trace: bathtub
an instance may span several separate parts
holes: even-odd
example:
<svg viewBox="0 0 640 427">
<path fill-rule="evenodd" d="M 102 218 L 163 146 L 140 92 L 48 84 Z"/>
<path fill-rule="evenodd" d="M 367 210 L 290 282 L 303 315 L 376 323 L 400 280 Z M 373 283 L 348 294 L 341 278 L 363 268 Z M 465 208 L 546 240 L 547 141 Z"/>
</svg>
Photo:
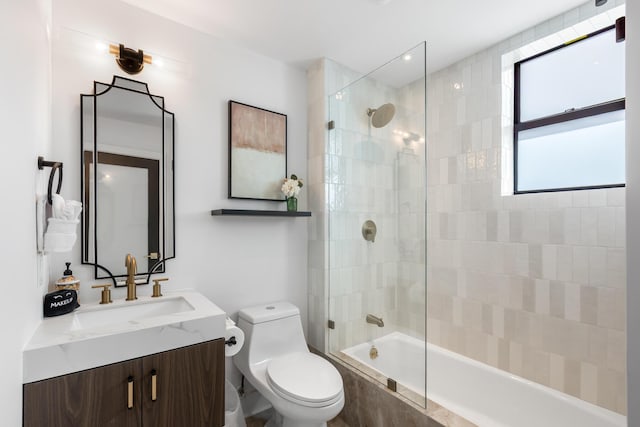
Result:
<svg viewBox="0 0 640 427">
<path fill-rule="evenodd" d="M 345 354 L 386 377 L 394 379 L 398 383 L 424 397 L 426 375 L 425 342 L 398 332 L 394 332 L 373 341 L 378 351 L 378 358 L 370 359 L 369 353 L 371 348 L 371 342 L 360 344 L 342 351 Z"/>
<path fill-rule="evenodd" d="M 626 417 L 571 396 L 468 358 L 429 343 L 426 344 L 426 361 L 424 342 L 395 331 L 374 341 L 379 356 L 373 360 L 369 357 L 370 343 L 365 343 L 343 350 L 345 354 L 414 391 L 424 395 L 425 385 L 425 367 L 427 367 L 427 398 L 481 427 L 564 427 L 570 426 L 591 427 L 626 427 Z"/>
</svg>

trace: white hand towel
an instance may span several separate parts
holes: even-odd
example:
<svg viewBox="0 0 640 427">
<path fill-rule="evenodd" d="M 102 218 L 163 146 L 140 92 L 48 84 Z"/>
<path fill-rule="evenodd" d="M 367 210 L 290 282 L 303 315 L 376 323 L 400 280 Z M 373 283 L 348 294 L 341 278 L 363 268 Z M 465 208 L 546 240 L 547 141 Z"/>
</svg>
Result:
<svg viewBox="0 0 640 427">
<path fill-rule="evenodd" d="M 44 234 L 44 253 L 57 252 L 67 252 L 71 251 L 77 239 L 76 228 L 79 222 L 78 218 L 82 210 L 82 203 L 74 200 L 65 201 L 63 197 L 58 194 L 52 194 L 51 216 L 47 221 L 47 228 Z"/>
<path fill-rule="evenodd" d="M 47 233 L 76 234 L 76 227 L 80 220 L 70 220 L 54 218 L 49 218 L 48 221 Z"/>
<path fill-rule="evenodd" d="M 72 200 L 67 200 L 65 207 L 65 219 L 70 220 L 77 220 L 82 210 L 82 203 L 78 201 Z"/>
<path fill-rule="evenodd" d="M 67 252 L 71 251 L 75 242 L 77 237 L 76 233 L 59 233 L 47 231 L 44 238 L 44 249 L 45 253 L 58 252 Z"/>
<path fill-rule="evenodd" d="M 66 203 L 63 197 L 58 194 L 52 194 L 52 215 L 54 218 L 63 219 L 65 216 L 65 212 Z"/>
</svg>

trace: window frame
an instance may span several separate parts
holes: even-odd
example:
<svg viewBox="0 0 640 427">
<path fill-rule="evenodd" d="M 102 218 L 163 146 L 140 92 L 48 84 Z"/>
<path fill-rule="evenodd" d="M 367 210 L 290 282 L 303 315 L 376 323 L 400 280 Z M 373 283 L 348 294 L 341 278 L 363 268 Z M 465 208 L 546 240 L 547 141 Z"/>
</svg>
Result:
<svg viewBox="0 0 640 427">
<path fill-rule="evenodd" d="M 615 25 L 611 25 L 598 30 L 514 63 L 514 91 L 513 148 L 513 194 L 524 194 L 548 192 L 568 191 L 624 187 L 626 183 L 573 187 L 551 188 L 528 190 L 518 190 L 518 136 L 520 132 L 531 129 L 575 120 L 626 109 L 626 98 L 620 98 L 580 108 L 574 108 L 563 112 L 537 118 L 522 122 L 520 118 L 520 65 L 524 63 L 590 38 L 615 29 Z"/>
</svg>

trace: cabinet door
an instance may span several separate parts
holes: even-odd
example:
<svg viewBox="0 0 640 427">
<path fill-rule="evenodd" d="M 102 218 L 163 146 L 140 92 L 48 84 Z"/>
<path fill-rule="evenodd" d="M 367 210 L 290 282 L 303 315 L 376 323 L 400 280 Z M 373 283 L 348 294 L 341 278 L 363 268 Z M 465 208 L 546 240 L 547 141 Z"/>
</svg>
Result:
<svg viewBox="0 0 640 427">
<path fill-rule="evenodd" d="M 186 426 L 193 427 L 215 427 L 224 425 L 224 338 L 144 357 L 143 362 L 143 422 L 145 426 L 164 427 Z M 155 381 L 155 397 L 153 391 L 153 381 Z"/>
<path fill-rule="evenodd" d="M 136 359 L 37 382 L 25 384 L 23 388 L 23 425 L 27 427 L 99 427 L 103 426 L 132 427 L 141 426 L 141 413 L 140 409 L 141 399 L 141 360 Z M 133 378 L 133 408 L 128 410 L 129 377 Z"/>
</svg>

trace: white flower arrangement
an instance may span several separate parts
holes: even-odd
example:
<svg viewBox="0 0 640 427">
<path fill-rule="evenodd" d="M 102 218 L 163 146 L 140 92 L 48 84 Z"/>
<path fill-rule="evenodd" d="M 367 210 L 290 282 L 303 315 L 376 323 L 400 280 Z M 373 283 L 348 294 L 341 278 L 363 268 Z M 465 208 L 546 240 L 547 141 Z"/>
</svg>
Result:
<svg viewBox="0 0 640 427">
<path fill-rule="evenodd" d="M 290 178 L 285 178 L 282 185 L 281 190 L 287 199 L 289 198 L 296 197 L 303 186 L 302 180 L 298 178 L 295 174 L 292 174 Z"/>
</svg>

